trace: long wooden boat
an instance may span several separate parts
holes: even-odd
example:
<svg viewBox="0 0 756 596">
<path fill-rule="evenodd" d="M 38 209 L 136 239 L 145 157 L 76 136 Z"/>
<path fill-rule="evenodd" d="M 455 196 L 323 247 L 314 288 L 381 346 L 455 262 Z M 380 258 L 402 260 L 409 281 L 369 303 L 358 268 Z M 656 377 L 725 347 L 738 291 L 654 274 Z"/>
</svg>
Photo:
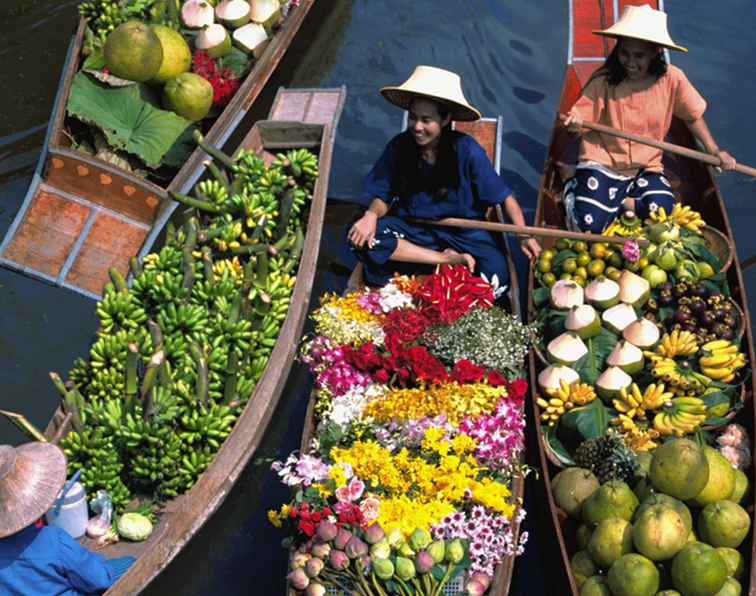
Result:
<svg viewBox="0 0 756 596">
<path fill-rule="evenodd" d="M 471 135 L 484 149 L 491 160 L 497 173 L 501 172 L 502 116 L 495 118 L 482 118 L 474 122 L 452 122 L 452 129 Z M 488 593 L 492 596 L 504 596 L 509 593 L 514 568 L 515 556 L 511 555 L 505 558 L 496 570 Z M 505 234 L 501 234 L 500 241 L 505 252 L 510 273 L 510 285 L 507 291 L 509 302 L 509 308 L 514 315 L 521 317 L 519 285 L 514 264 Z M 314 390 L 310 395 L 306 412 L 300 449 L 302 453 L 308 452 L 317 424 L 315 413 L 316 394 Z M 363 286 L 362 264 L 358 263 L 347 281 L 346 291 L 355 290 Z M 524 500 L 524 478 L 518 475 L 514 480 L 511 489 L 513 502 L 522 504 Z M 504 223 L 505 217 L 502 209 L 499 204 L 490 215 L 491 218 Z M 520 521 L 514 521 L 512 526 L 514 544 L 519 540 Z M 407 128 L 407 113 L 405 112 L 402 130 Z M 295 592 L 289 588 L 288 596 L 294 596 Z M 458 587 L 460 591 L 464 588 L 461 583 Z"/>
<path fill-rule="evenodd" d="M 571 26 L 567 67 L 559 107 L 559 112 L 566 113 L 580 96 L 581 89 L 593 71 L 603 63 L 611 48 L 609 40 L 591 34 L 591 30 L 607 28 L 615 21 L 625 4 L 637 4 L 637 2 L 598 0 L 569 0 Z M 706 223 L 723 233 L 734 246 L 734 240 L 723 200 L 716 183 L 713 168 L 687 158 L 664 155 L 665 175 L 671 182 L 676 198 L 701 213 Z M 577 139 L 556 121 L 555 123 L 540 185 L 535 224 L 565 229 L 565 218 L 560 196 L 563 184 L 569 175 L 566 164 L 577 156 Z M 570 553 L 574 553 L 574 524 L 556 504 L 550 488 L 552 476 L 560 470 L 548 452 L 543 434 L 538 430 L 538 445 L 543 478 L 550 514 L 562 564 L 553 566 L 559 577 L 555 582 L 559 587 L 558 594 L 580 594 L 570 567 Z M 736 258 L 727 271 L 727 279 L 733 298 L 744 313 L 745 327 L 741 350 L 746 353 L 750 363 L 754 363 L 754 346 L 742 272 Z M 746 384 L 745 405 L 735 420 L 745 426 L 753 439 L 756 427 L 753 406 L 753 395 L 756 379 L 754 368 Z M 751 567 L 748 576 L 743 578 L 744 593 L 756 596 L 756 543 L 752 532 L 740 550 L 750 552 Z M 668 136 L 670 142 L 695 149 L 694 139 L 684 124 L 675 118 Z M 532 353 L 530 367 L 531 387 L 537 387 L 537 373 L 542 365 Z M 532 291 L 535 287 L 535 276 L 531 270 L 528 311 L 531 318 L 535 315 Z M 537 424 L 540 414 L 534 392 L 532 401 Z M 649 2 L 654 8 L 663 9 L 663 0 Z M 747 507 L 753 516 L 754 506 L 752 501 Z"/>
<path fill-rule="evenodd" d="M 190 491 L 166 503 L 153 532 L 147 541 L 137 543 L 122 541 L 104 548 L 100 551 L 108 558 L 127 555 L 137 556 L 137 560 L 106 594 L 114 595 L 134 595 L 147 587 L 176 556 L 220 506 L 259 445 L 279 400 L 294 359 L 306 317 L 315 276 L 328 190 L 328 183 L 335 132 L 346 95 L 346 88 L 326 89 L 279 89 L 268 119 L 256 123 L 241 143 L 240 148 L 251 149 L 267 161 L 283 150 L 305 148 L 318 153 L 319 174 L 310 204 L 304 245 L 289 309 L 266 367 L 242 413 L 212 462 Z M 70 430 L 70 417 L 59 408 L 45 430 L 46 438 L 56 443 Z"/>
<path fill-rule="evenodd" d="M 82 18 L 69 48 L 42 151 L 25 199 L 0 246 L 0 264 L 49 283 L 71 289 L 91 298 L 98 298 L 111 266 L 128 275 L 128 259 L 137 254 L 141 257 L 148 253 L 177 205 L 169 198 L 169 191 L 187 193 L 203 173 L 206 154 L 197 147 L 166 187 L 74 149 L 69 135 L 65 134 L 66 107 L 72 83 L 81 65 L 86 22 Z M 207 142 L 221 148 L 242 121 L 282 58 L 316 0 L 301 0 L 297 6 L 293 6 L 232 99 L 204 136 Z"/>
</svg>

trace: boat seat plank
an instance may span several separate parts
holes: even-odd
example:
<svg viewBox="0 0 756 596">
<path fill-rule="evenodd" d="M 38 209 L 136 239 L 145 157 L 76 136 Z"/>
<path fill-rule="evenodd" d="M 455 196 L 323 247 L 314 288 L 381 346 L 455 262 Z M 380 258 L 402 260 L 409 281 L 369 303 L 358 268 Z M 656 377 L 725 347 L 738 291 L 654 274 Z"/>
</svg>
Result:
<svg viewBox="0 0 756 596">
<path fill-rule="evenodd" d="M 471 122 L 454 121 L 453 126 L 454 130 L 465 133 L 473 137 L 482 146 L 492 163 L 495 163 L 497 135 L 496 119 L 481 119 Z"/>
<path fill-rule="evenodd" d="M 311 124 L 331 124 L 338 119 L 343 108 L 344 97 L 343 86 L 334 88 L 308 89 L 291 89 L 279 88 L 269 115 L 270 120 L 285 121 L 293 121 Z"/>
</svg>

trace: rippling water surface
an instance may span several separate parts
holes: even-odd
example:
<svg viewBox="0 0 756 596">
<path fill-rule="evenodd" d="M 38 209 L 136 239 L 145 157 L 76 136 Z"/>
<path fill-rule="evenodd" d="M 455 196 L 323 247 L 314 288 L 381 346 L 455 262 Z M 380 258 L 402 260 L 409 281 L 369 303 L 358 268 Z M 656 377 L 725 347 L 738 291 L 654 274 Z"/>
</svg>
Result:
<svg viewBox="0 0 756 596">
<path fill-rule="evenodd" d="M 416 63 L 431 64 L 461 73 L 467 98 L 486 116 L 503 115 L 504 137 L 501 172 L 531 214 L 562 80 L 567 40 L 567 1 L 457 0 L 319 0 L 255 111 L 264 115 L 277 86 L 348 85 L 348 95 L 336 145 L 330 195 L 343 201 L 357 197 L 361 180 L 401 122 L 401 112 L 378 97 L 377 88 L 403 81 Z M 296 367 L 256 460 L 247 469 L 217 515 L 147 593 L 152 594 L 281 594 L 286 561 L 277 533 L 268 526 L 264 513 L 288 496 L 267 470 L 270 459 L 283 457 L 298 445 L 310 379 L 304 371 Z M 4 0 L 0 6 L 0 22 L 4 23 L 0 59 L 0 232 L 3 236 L 21 204 L 41 146 L 69 40 L 76 23 L 76 0 Z M 96 325 L 92 302 L 0 268 L 0 407 L 22 411 L 35 423 L 43 426 L 58 400 L 46 374 L 51 370 L 66 372 L 75 358 L 85 353 Z M 756 39 L 752 32 L 756 9 L 752 0 L 717 2 L 667 0 L 672 36 L 691 52 L 672 56 L 710 103 L 706 117 L 718 143 L 745 163 L 755 164 L 753 99 L 756 95 Z M 540 517 L 545 513 L 536 482 L 531 480 L 526 504 L 532 543 L 516 569 L 513 594 L 563 594 L 563 590 L 548 584 L 552 530 Z M 756 181 L 729 173 L 718 178 L 737 240 L 740 260 L 756 253 Z M 349 210 L 335 205 L 330 212 L 315 295 L 338 287 L 344 280 L 336 264 L 343 257 L 336 241 Z M 5 422 L 0 420 L 0 442 L 19 442 L 23 438 Z M 745 273 L 749 293 L 756 297 L 756 266 Z"/>
</svg>

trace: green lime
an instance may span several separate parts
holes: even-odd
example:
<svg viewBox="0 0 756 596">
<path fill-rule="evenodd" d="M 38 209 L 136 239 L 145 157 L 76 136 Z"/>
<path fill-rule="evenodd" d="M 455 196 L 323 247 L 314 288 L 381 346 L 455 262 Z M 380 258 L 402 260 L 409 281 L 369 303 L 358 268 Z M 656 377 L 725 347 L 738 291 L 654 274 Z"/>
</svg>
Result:
<svg viewBox="0 0 756 596">
<path fill-rule="evenodd" d="M 586 266 L 591 260 L 590 254 L 586 252 L 580 252 L 578 255 L 577 260 L 577 264 L 580 266 Z"/>
<path fill-rule="evenodd" d="M 579 253 L 588 251 L 588 246 L 586 242 L 582 241 L 576 241 L 573 245 L 572 247 L 574 251 Z"/>
<path fill-rule="evenodd" d="M 562 271 L 568 273 L 573 273 L 577 268 L 577 262 L 576 258 L 570 257 L 565 260 L 562 264 Z"/>
<path fill-rule="evenodd" d="M 606 266 L 604 261 L 598 258 L 597 258 L 588 263 L 587 270 L 588 274 L 592 277 L 597 277 L 601 275 L 604 271 Z"/>
<path fill-rule="evenodd" d="M 547 287 L 551 287 L 556 281 L 556 277 L 553 273 L 549 272 L 544 274 L 542 278 L 543 282 Z"/>
</svg>

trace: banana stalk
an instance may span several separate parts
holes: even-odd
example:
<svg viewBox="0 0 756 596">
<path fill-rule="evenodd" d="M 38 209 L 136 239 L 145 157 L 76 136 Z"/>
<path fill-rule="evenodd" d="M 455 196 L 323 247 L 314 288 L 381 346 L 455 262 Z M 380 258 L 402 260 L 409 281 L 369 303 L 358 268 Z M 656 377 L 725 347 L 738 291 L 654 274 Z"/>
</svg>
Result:
<svg viewBox="0 0 756 596">
<path fill-rule="evenodd" d="M 209 397 L 208 389 L 209 381 L 209 374 L 207 360 L 205 353 L 198 344 L 192 342 L 191 349 L 192 356 L 194 357 L 197 368 L 196 399 L 200 404 L 207 405 Z"/>
<path fill-rule="evenodd" d="M 239 358 L 236 351 L 232 350 L 229 357 L 227 369 L 226 371 L 227 375 L 224 386 L 224 390 L 223 405 L 230 405 L 237 396 L 237 391 L 239 368 Z"/>
<path fill-rule="evenodd" d="M 162 348 L 163 344 L 163 336 L 160 327 L 156 322 L 152 320 L 148 320 L 147 324 L 151 337 L 153 350 L 158 350 Z"/>
<path fill-rule="evenodd" d="M 203 162 L 203 163 L 211 174 L 224 188 L 229 195 L 231 194 L 231 187 L 229 179 L 225 171 L 220 170 L 216 164 L 211 160 L 207 160 Z"/>
<path fill-rule="evenodd" d="M 152 415 L 153 407 L 153 395 L 152 390 L 157 372 L 164 360 L 165 356 L 165 352 L 161 349 L 153 354 L 150 359 L 142 382 L 141 395 L 141 399 L 143 403 L 143 417 L 146 421 Z"/>
<path fill-rule="evenodd" d="M 183 194 L 170 191 L 169 194 L 175 200 L 190 207 L 209 213 L 219 214 L 223 213 L 223 209 L 208 202 L 193 198 Z"/>
<path fill-rule="evenodd" d="M 132 256 L 129 261 L 129 267 L 132 277 L 136 277 L 141 274 L 143 270 L 141 264 L 138 259 L 134 256 Z"/>
<path fill-rule="evenodd" d="M 219 149 L 212 145 L 205 142 L 203 136 L 199 130 L 195 130 L 193 136 L 194 139 L 198 146 L 210 156 L 232 172 L 235 165 L 234 160 Z"/>
<path fill-rule="evenodd" d="M 122 274 L 115 267 L 111 267 L 108 271 L 111 280 L 114 286 L 117 291 L 126 291 L 128 288 L 126 281 Z"/>
<path fill-rule="evenodd" d="M 138 391 L 138 387 L 137 366 L 139 353 L 138 347 L 135 343 L 131 342 L 127 346 L 126 363 L 126 375 L 125 402 L 123 410 L 123 415 L 132 411 Z"/>
<path fill-rule="evenodd" d="M 80 412 L 74 395 L 66 388 L 57 372 L 50 372 L 49 376 L 55 387 L 61 395 L 63 408 L 65 412 L 71 414 L 71 420 L 72 426 L 76 432 L 81 433 L 84 429 Z"/>
</svg>

